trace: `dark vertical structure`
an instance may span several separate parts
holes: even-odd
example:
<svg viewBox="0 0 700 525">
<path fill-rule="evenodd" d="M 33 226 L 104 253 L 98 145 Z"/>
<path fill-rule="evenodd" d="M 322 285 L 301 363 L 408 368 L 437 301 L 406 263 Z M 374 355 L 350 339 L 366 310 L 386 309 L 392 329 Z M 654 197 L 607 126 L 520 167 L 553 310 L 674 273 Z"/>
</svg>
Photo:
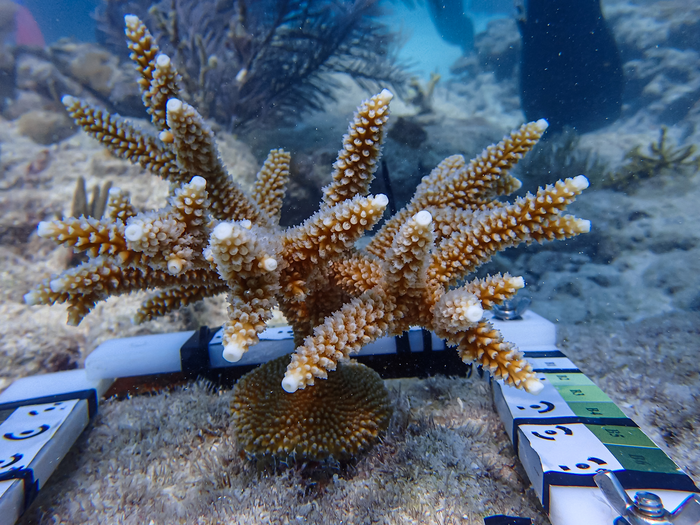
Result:
<svg viewBox="0 0 700 525">
<path fill-rule="evenodd" d="M 522 107 L 528 121 L 546 117 L 552 130 L 557 131 L 568 125 L 580 132 L 592 131 L 611 123 L 619 117 L 621 109 L 623 82 L 622 61 L 613 36 L 602 14 L 599 0 L 524 0 L 518 22 L 522 40 L 522 49 L 520 69 L 520 90 Z"/>
<path fill-rule="evenodd" d="M 451 44 L 459 46 L 465 55 L 469 53 L 474 47 L 474 29 L 472 21 L 466 13 L 464 9 L 463 0 L 429 0 L 427 2 L 433 23 L 435 27 L 442 39 Z"/>
</svg>

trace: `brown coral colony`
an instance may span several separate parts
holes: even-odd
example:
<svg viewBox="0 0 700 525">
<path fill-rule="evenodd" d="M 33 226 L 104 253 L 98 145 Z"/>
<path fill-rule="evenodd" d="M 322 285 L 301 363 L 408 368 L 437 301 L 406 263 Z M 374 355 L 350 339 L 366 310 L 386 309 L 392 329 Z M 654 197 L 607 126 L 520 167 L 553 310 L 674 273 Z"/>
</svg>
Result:
<svg viewBox="0 0 700 525">
<path fill-rule="evenodd" d="M 388 393 L 380 376 L 370 368 L 357 362 L 340 363 L 337 372 L 315 388 L 305 390 L 290 396 L 279 387 L 288 362 L 288 356 L 283 356 L 260 366 L 239 380 L 235 387 L 232 407 L 240 448 L 253 457 L 273 456 L 280 457 L 294 456 L 308 460 L 323 460 L 331 457 L 337 460 L 348 460 L 368 448 L 388 426 L 392 411 Z"/>
<path fill-rule="evenodd" d="M 521 187 L 507 171 L 535 145 L 548 125 L 544 120 L 525 124 L 467 164 L 461 155 L 447 158 L 423 179 L 410 203 L 384 224 L 364 250 L 354 244 L 381 219 L 388 201 L 384 195 L 367 195 L 379 158 L 392 95 L 387 89 L 360 105 L 349 127 L 318 211 L 301 225 L 284 229 L 278 225 L 290 156 L 279 149 L 271 152 L 259 174 L 252 195 L 247 195 L 230 177 L 219 158 L 213 133 L 196 110 L 181 99 L 178 74 L 169 58 L 161 53 L 144 24 L 136 16 L 126 16 L 126 35 L 140 78 L 141 94 L 157 134 L 137 129 L 124 120 L 70 96 L 63 101 L 76 123 L 117 155 L 140 165 L 172 183 L 167 207 L 142 213 L 132 207 L 125 191 L 112 188 L 104 218 L 69 218 L 39 224 L 38 234 L 90 256 L 88 261 L 45 281 L 24 297 L 29 304 L 67 303 L 69 322 L 77 325 L 99 300 L 137 290 L 158 289 L 136 313 L 138 323 L 207 297 L 228 292 L 228 320 L 224 327 L 224 357 L 235 362 L 253 345 L 278 306 L 294 330 L 297 347 L 281 383 L 286 392 L 295 392 L 327 377 L 342 360 L 378 338 L 421 326 L 446 339 L 466 362 L 476 361 L 508 384 L 536 393 L 543 387 L 520 352 L 483 318 L 484 310 L 513 296 L 524 284 L 523 279 L 505 274 L 467 281 L 468 275 L 499 251 L 518 244 L 566 238 L 589 231 L 590 222 L 563 213 L 565 209 L 589 183 L 582 175 L 543 188 L 509 203 L 495 199 Z"/>
</svg>

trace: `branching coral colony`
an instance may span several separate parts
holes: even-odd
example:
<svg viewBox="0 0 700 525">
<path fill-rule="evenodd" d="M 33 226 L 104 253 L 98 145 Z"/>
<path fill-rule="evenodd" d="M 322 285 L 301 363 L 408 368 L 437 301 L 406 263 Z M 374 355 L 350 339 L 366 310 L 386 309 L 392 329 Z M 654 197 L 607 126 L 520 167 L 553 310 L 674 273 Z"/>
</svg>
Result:
<svg viewBox="0 0 700 525">
<path fill-rule="evenodd" d="M 76 123 L 117 155 L 139 164 L 171 182 L 169 205 L 157 211 L 136 212 L 123 190 L 111 189 L 104 218 L 70 218 L 38 224 L 39 235 L 88 254 L 89 261 L 45 281 L 24 297 L 29 305 L 68 303 L 68 323 L 77 325 L 99 300 L 137 290 L 159 289 L 137 312 L 135 322 L 143 322 L 209 296 L 228 292 L 230 317 L 224 327 L 224 358 L 235 362 L 256 342 L 277 304 L 293 328 L 297 346 L 281 385 L 288 393 L 304 388 L 336 368 L 337 362 L 382 336 L 401 333 L 413 325 L 428 328 L 455 346 L 464 361 L 478 363 L 508 383 L 534 393 L 543 387 L 521 353 L 482 317 L 485 310 L 511 297 L 524 285 L 523 278 L 500 274 L 463 283 L 466 277 L 495 253 L 518 243 L 562 239 L 589 231 L 590 222 L 561 213 L 589 183 L 583 175 L 567 179 L 507 204 L 494 199 L 518 189 L 521 183 L 507 172 L 538 140 L 548 125 L 544 120 L 526 124 L 467 164 L 462 156 L 448 157 L 423 179 L 409 204 L 385 223 L 364 250 L 355 249 L 355 242 L 381 218 L 388 201 L 384 195 L 367 195 L 380 154 L 380 146 L 392 95 L 387 89 L 360 105 L 333 168 L 332 182 L 324 188 L 319 211 L 299 226 L 283 229 L 278 224 L 290 158 L 287 152 L 272 150 L 258 175 L 252 196 L 247 196 L 230 178 L 219 159 L 212 132 L 194 108 L 181 101 L 177 73 L 138 17 L 126 16 L 126 36 L 139 73 L 143 98 L 158 136 L 136 129 L 124 120 L 70 96 L 63 101 Z"/>
</svg>

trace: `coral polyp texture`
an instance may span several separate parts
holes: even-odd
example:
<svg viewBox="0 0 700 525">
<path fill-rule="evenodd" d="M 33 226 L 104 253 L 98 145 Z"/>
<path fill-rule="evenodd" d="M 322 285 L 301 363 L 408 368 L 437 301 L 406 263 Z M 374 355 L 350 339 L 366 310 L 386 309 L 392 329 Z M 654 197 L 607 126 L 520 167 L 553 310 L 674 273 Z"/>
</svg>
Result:
<svg viewBox="0 0 700 525">
<path fill-rule="evenodd" d="M 135 162 L 172 183 L 167 207 L 140 213 L 130 204 L 127 192 L 112 188 L 103 219 L 79 217 L 39 223 L 38 234 L 88 255 L 89 261 L 46 280 L 24 297 L 29 305 L 67 303 L 69 324 L 78 324 L 98 301 L 137 290 L 158 290 L 138 310 L 135 321 L 142 322 L 213 295 L 228 293 L 228 315 L 223 334 L 224 357 L 235 362 L 256 343 L 275 307 L 279 307 L 294 330 L 297 347 L 281 384 L 288 393 L 306 388 L 336 369 L 338 362 L 380 337 L 402 333 L 415 325 L 431 330 L 455 347 L 465 362 L 476 362 L 507 383 L 536 393 L 542 386 L 520 352 L 483 317 L 484 311 L 512 297 L 524 285 L 523 278 L 500 274 L 468 281 L 467 276 L 498 251 L 518 244 L 563 239 L 588 231 L 591 223 L 563 213 L 565 209 L 589 183 L 583 175 L 561 181 L 508 203 L 495 199 L 519 189 L 521 183 L 507 172 L 539 139 L 548 125 L 543 120 L 526 124 L 468 163 L 460 155 L 447 158 L 422 180 L 409 204 L 386 222 L 362 250 L 355 243 L 382 218 L 388 202 L 386 196 L 367 194 L 378 163 L 392 95 L 387 89 L 361 104 L 349 127 L 318 211 L 302 224 L 284 229 L 278 223 L 290 159 L 288 152 L 272 151 L 258 174 L 252 195 L 246 195 L 227 173 L 219 157 L 212 132 L 194 108 L 181 100 L 177 72 L 137 16 L 126 16 L 127 37 L 140 77 L 143 99 L 156 132 L 139 130 L 120 118 L 72 97 L 63 97 L 66 108 L 80 126 L 118 156 Z"/>
<path fill-rule="evenodd" d="M 261 458 L 266 456 L 283 457 L 291 456 L 307 460 L 323 460 L 331 457 L 337 460 L 348 460 L 369 448 L 388 427 L 392 412 L 390 399 L 381 377 L 369 367 L 356 362 L 339 363 L 337 371 L 321 384 L 289 396 L 280 387 L 289 357 L 281 357 L 260 366 L 240 379 L 235 386 L 232 407 L 240 448 L 251 456 Z"/>
</svg>

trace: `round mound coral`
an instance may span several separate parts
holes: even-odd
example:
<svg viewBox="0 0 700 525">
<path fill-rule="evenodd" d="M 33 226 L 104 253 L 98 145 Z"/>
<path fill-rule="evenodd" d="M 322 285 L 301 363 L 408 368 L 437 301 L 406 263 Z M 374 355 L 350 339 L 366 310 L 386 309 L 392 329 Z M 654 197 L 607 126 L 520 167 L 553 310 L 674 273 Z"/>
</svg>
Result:
<svg viewBox="0 0 700 525">
<path fill-rule="evenodd" d="M 249 455 L 258 457 L 273 456 L 282 458 L 292 456 L 300 459 L 317 460 L 327 459 L 346 460 L 368 449 L 388 426 L 392 411 L 388 393 L 379 375 L 370 368 L 357 362 L 340 363 L 335 373 L 328 375 L 328 379 L 317 381 L 314 387 L 298 391 L 292 394 L 286 392 L 280 387 L 290 356 L 283 356 L 261 366 L 242 377 L 235 386 L 232 406 L 239 446 Z"/>
</svg>

